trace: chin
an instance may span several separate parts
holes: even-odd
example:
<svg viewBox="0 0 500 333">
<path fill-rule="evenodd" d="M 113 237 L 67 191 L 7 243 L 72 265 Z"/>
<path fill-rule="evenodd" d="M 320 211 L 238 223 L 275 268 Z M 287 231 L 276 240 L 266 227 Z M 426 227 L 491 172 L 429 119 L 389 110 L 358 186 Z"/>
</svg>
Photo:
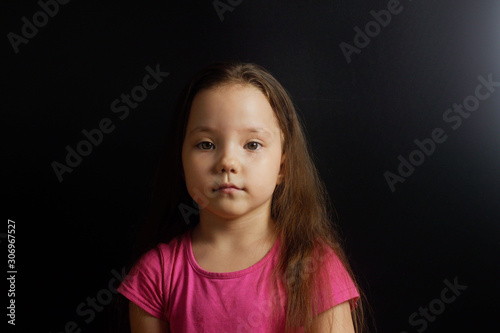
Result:
<svg viewBox="0 0 500 333">
<path fill-rule="evenodd" d="M 213 206 L 209 208 L 210 213 L 217 216 L 221 218 L 230 219 L 232 219 L 240 217 L 248 213 L 248 210 L 241 207 L 234 207 L 234 205 L 228 206 L 230 205 L 216 205 L 218 206 Z"/>
</svg>

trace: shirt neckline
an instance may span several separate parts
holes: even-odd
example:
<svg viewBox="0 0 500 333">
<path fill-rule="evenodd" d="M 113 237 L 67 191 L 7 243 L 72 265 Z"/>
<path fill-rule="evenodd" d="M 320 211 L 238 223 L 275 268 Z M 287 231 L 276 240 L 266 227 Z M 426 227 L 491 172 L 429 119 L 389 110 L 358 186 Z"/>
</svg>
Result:
<svg viewBox="0 0 500 333">
<path fill-rule="evenodd" d="M 243 276 L 252 272 L 262 267 L 269 259 L 275 255 L 278 250 L 279 236 L 276 240 L 273 246 L 265 256 L 257 262 L 251 266 L 241 270 L 230 272 L 214 272 L 208 271 L 199 266 L 194 256 L 192 248 L 192 229 L 186 233 L 184 241 L 186 245 L 185 248 L 187 258 L 193 270 L 199 274 L 209 278 L 228 279 L 237 278 Z"/>
</svg>

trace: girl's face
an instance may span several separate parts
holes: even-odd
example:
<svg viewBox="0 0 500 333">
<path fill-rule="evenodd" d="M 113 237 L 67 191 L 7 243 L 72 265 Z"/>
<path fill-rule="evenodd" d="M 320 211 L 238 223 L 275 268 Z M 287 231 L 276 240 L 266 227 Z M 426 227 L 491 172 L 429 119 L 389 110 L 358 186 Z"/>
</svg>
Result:
<svg viewBox="0 0 500 333">
<path fill-rule="evenodd" d="M 269 210 L 275 186 L 281 182 L 280 168 L 282 161 L 282 135 L 275 114 L 265 96 L 256 87 L 231 84 L 200 91 L 193 100 L 182 149 L 182 161 L 187 190 L 200 207 L 215 215 L 225 218 L 235 218 L 260 209 Z M 225 183 L 231 183 L 240 189 L 226 190 L 218 189 Z"/>
</svg>

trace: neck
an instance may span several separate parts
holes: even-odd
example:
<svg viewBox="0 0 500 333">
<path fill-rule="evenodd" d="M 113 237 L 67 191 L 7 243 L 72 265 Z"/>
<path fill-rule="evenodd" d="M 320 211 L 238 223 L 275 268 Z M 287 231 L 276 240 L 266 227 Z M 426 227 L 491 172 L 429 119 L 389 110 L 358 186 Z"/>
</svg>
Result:
<svg viewBox="0 0 500 333">
<path fill-rule="evenodd" d="M 270 207 L 262 207 L 242 216 L 232 217 L 222 217 L 204 209 L 200 210 L 200 222 L 193 231 L 193 242 L 198 242 L 206 244 L 219 249 L 232 250 L 243 249 L 255 246 L 260 243 L 269 244 L 273 244 L 276 238 L 276 234 L 274 230 L 274 222 L 270 215 Z"/>
</svg>

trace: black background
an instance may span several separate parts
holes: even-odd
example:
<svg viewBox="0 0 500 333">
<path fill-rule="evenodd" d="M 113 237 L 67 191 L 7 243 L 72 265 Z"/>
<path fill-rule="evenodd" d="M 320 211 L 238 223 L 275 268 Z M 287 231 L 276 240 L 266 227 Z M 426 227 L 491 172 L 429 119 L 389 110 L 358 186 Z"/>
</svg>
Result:
<svg viewBox="0 0 500 333">
<path fill-rule="evenodd" d="M 455 131 L 442 119 L 445 110 L 473 95 L 480 75 L 500 82 L 500 4 L 495 1 L 459 1 L 401 0 L 399 13 L 348 62 L 339 46 L 342 41 L 353 45 L 356 25 L 362 29 L 374 18 L 369 11 L 386 9 L 389 1 L 243 1 L 224 13 L 222 22 L 210 1 L 145 2 L 103 1 L 72 1 L 59 7 L 59 12 L 15 53 L 7 35 L 10 31 L 21 36 L 24 15 L 32 22 L 34 14 L 42 9 L 36 1 L 2 1 L 2 20 L 4 65 L 2 94 L 4 138 L 3 166 L 5 183 L 4 220 L 0 233 L 7 234 L 7 218 L 16 222 L 16 327 L 19 332 L 63 332 L 67 322 L 75 321 L 82 332 L 106 332 L 112 317 L 111 305 L 104 306 L 89 323 L 75 311 L 78 305 L 108 287 L 108 283 L 127 262 L 148 198 L 150 185 L 177 95 L 190 76 L 213 61 L 233 59 L 257 63 L 270 70 L 290 93 L 304 121 L 318 167 L 336 207 L 349 258 L 372 307 L 379 332 L 415 332 L 424 326 L 411 324 L 408 317 L 441 296 L 445 279 L 468 287 L 432 321 L 427 321 L 426 332 L 486 331 L 486 327 L 496 327 L 498 307 L 500 190 L 500 91 L 493 92 Z M 112 119 L 115 129 L 59 183 L 51 165 L 54 160 L 64 164 L 66 144 L 74 148 L 84 137 L 80 131 L 96 128 L 102 118 Z M 397 172 L 399 154 L 406 158 L 417 148 L 413 140 L 429 138 L 434 128 L 442 128 L 448 137 L 403 183 L 397 183 L 392 193 L 384 177 L 384 171 Z M 123 121 L 110 109 L 111 102 L 141 83 L 147 66 L 171 73 Z M 6 272 L 7 240 L 2 238 L 2 272 Z M 3 312 L 9 299 L 4 298 Z"/>
</svg>

